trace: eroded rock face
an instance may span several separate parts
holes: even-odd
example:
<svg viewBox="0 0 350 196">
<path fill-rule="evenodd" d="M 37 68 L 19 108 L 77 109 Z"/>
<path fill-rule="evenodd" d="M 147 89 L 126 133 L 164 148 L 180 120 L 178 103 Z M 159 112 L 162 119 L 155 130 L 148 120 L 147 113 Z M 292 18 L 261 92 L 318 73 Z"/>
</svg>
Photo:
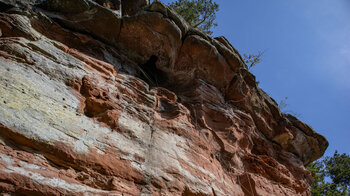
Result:
<svg viewBox="0 0 350 196">
<path fill-rule="evenodd" d="M 128 5 L 137 9 L 122 17 L 116 10 L 123 12 L 123 1 L 64 0 L 28 1 L 0 0 L 2 7 L 0 15 L 0 27 L 2 34 L 0 38 L 0 192 L 21 195 L 224 195 L 310 195 L 310 185 L 312 177 L 303 166 L 322 156 L 328 145 L 327 140 L 293 116 L 282 114 L 274 100 L 257 87 L 254 76 L 248 71 L 236 49 L 223 37 L 214 39 L 190 27 L 173 11 L 157 1 L 143 10 L 148 1 L 130 1 Z"/>
</svg>

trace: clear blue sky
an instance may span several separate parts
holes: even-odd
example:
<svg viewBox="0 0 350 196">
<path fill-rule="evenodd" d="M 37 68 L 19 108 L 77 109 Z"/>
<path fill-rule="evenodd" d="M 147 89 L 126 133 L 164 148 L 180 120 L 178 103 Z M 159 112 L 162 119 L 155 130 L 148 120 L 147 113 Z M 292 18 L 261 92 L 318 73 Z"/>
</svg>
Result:
<svg viewBox="0 0 350 196">
<path fill-rule="evenodd" d="M 263 61 L 252 70 L 260 83 L 259 86 L 278 102 L 288 96 L 286 111 L 291 111 L 298 114 L 300 119 L 308 124 L 328 139 L 330 145 L 325 155 L 333 155 L 334 151 L 350 154 L 350 0 L 216 0 L 220 7 L 217 17 L 218 28 L 213 29 L 215 36 L 224 36 L 242 53 L 255 53 L 266 50 L 262 57 Z M 163 0 L 164 4 L 172 1 Z"/>
</svg>

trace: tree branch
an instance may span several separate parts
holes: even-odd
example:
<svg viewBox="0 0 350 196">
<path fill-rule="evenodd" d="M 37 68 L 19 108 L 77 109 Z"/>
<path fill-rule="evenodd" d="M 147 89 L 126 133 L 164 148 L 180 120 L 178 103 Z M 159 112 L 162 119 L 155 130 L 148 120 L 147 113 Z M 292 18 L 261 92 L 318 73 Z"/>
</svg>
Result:
<svg viewBox="0 0 350 196">
<path fill-rule="evenodd" d="M 208 19 L 207 13 L 208 12 L 206 12 L 202 20 L 198 23 L 192 26 L 195 28 L 196 28 L 201 24 L 206 21 L 207 17 Z"/>
</svg>

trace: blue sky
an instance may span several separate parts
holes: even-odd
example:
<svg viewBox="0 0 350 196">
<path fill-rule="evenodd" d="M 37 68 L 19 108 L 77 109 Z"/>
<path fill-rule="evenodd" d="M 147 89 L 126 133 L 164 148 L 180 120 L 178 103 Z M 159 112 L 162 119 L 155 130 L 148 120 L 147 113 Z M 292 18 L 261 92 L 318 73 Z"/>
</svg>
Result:
<svg viewBox="0 0 350 196">
<path fill-rule="evenodd" d="M 333 155 L 334 151 L 350 154 L 350 0 L 216 0 L 220 7 L 217 17 L 218 28 L 213 29 L 215 36 L 225 36 L 240 53 L 257 53 L 265 50 L 261 63 L 256 65 L 252 70 L 260 83 L 259 86 L 278 102 L 286 97 L 288 106 L 283 110 L 295 112 L 300 119 L 308 124 L 328 139 L 330 145 L 325 155 Z M 171 1 L 163 0 L 164 4 Z"/>
</svg>

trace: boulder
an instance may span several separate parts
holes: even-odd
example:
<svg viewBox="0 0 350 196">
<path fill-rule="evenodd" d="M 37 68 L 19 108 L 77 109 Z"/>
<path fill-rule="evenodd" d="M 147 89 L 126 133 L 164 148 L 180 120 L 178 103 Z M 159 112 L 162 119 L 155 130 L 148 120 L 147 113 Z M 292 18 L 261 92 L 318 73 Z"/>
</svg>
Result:
<svg viewBox="0 0 350 196">
<path fill-rule="evenodd" d="M 135 15 L 141 11 L 146 6 L 150 4 L 150 0 L 121 0 L 122 10 L 123 16 L 130 16 Z"/>
</svg>

